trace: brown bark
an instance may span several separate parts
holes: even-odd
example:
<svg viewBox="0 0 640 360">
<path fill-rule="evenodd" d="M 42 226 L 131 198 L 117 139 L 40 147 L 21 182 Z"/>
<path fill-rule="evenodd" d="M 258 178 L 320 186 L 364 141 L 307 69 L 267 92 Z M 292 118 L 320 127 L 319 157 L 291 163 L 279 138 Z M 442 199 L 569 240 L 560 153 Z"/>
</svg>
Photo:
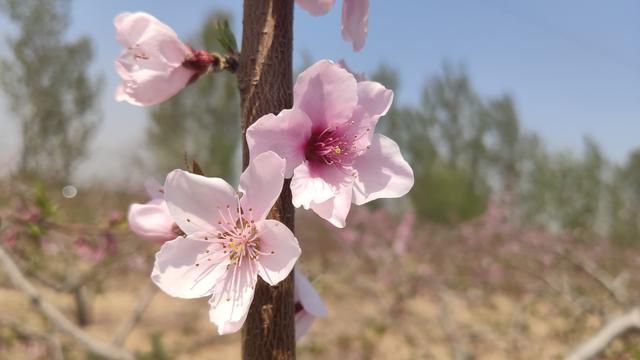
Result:
<svg viewBox="0 0 640 360">
<path fill-rule="evenodd" d="M 243 168 L 248 167 L 249 155 L 244 135 L 247 128 L 260 117 L 268 113 L 277 113 L 292 106 L 292 51 L 293 29 L 293 0 L 244 0 L 242 49 L 237 74 L 241 98 L 243 139 Z M 294 305 L 293 298 L 293 274 L 273 288 L 259 278 L 253 302 L 243 329 L 242 344 L 243 359 L 295 359 Z M 281 221 L 292 230 L 294 225 L 294 214 L 288 180 L 286 180 L 279 199 L 270 213 L 270 217 Z"/>
</svg>

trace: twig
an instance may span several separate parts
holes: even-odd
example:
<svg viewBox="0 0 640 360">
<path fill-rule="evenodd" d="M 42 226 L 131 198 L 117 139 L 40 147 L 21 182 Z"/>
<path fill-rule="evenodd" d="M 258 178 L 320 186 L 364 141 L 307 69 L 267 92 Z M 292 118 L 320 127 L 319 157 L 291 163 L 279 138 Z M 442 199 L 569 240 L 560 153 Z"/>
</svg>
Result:
<svg viewBox="0 0 640 360">
<path fill-rule="evenodd" d="M 58 310 L 55 306 L 45 300 L 38 291 L 24 276 L 13 261 L 0 245 L 0 263 L 4 269 L 13 285 L 25 295 L 39 312 L 57 329 L 73 339 L 79 344 L 89 351 L 107 359 L 122 360 L 133 360 L 134 358 L 132 354 L 122 348 L 116 347 L 93 338 L 66 318 L 64 314 Z"/>
<path fill-rule="evenodd" d="M 592 359 L 606 349 L 609 343 L 618 337 L 633 329 L 640 329 L 640 309 L 635 308 L 627 313 L 617 317 L 608 322 L 602 329 L 591 338 L 580 345 L 567 356 L 566 360 L 583 360 Z"/>
<path fill-rule="evenodd" d="M 440 312 L 439 321 L 444 332 L 450 343 L 452 354 L 452 359 L 457 360 L 463 360 L 472 359 L 473 357 L 467 349 L 466 338 L 459 330 L 455 321 L 452 317 L 449 310 L 449 303 L 454 296 L 452 292 L 443 284 L 433 284 L 432 288 L 436 291 L 440 301 Z"/>
<path fill-rule="evenodd" d="M 119 326 L 114 336 L 112 343 L 115 346 L 123 346 L 128 336 L 138 323 L 140 321 L 143 314 L 151 302 L 158 289 L 156 285 L 149 281 L 148 281 L 146 286 L 143 288 L 138 297 L 138 301 L 127 317 L 122 322 Z"/>
<path fill-rule="evenodd" d="M 611 296 L 615 300 L 619 303 L 625 305 L 628 301 L 628 295 L 623 282 L 617 279 L 623 279 L 624 277 L 615 278 L 603 269 L 595 262 L 583 256 L 570 256 L 569 261 L 600 284 Z"/>
</svg>

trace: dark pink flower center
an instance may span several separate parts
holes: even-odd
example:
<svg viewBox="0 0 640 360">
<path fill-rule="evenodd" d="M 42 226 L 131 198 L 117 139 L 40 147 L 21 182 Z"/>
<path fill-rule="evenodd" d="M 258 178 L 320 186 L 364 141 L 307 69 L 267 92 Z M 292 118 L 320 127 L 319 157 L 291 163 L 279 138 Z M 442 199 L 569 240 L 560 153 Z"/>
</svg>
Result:
<svg viewBox="0 0 640 360">
<path fill-rule="evenodd" d="M 340 128 L 336 129 L 329 128 L 321 131 L 314 131 L 305 148 L 305 158 L 313 164 L 324 165 L 338 165 L 343 167 L 353 165 L 355 158 L 363 153 L 365 149 L 358 149 L 357 142 L 371 130 L 368 128 L 360 134 L 354 135 L 349 135 L 348 132 Z M 350 125 L 350 122 L 344 125 Z"/>
</svg>

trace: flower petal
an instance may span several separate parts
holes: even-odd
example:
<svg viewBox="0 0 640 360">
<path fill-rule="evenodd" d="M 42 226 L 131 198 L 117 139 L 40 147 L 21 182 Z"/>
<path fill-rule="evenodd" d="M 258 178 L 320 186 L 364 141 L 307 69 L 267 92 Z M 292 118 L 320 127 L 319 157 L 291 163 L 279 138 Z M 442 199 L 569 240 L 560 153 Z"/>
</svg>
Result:
<svg viewBox="0 0 640 360">
<path fill-rule="evenodd" d="M 202 260 L 207 258 L 206 251 L 216 245 L 201 239 L 205 236 L 201 234 L 181 237 L 165 242 L 157 253 L 151 277 L 152 281 L 166 293 L 171 296 L 181 298 L 197 298 L 211 295 L 218 279 L 226 273 L 227 261 L 222 260 L 227 258 L 223 256 L 211 262 Z"/>
<path fill-rule="evenodd" d="M 149 14 L 140 12 L 134 13 L 120 13 L 114 20 L 114 25 L 116 29 L 116 38 L 126 49 L 133 48 L 142 48 L 146 51 L 154 52 L 158 52 L 163 55 L 167 55 L 162 59 L 175 65 L 180 65 L 184 59 L 184 56 L 190 52 L 189 48 L 185 44 L 181 42 L 173 29 L 156 18 Z"/>
<path fill-rule="evenodd" d="M 170 212 L 176 223 L 185 233 L 189 234 L 199 231 L 207 231 L 214 234 L 217 230 L 219 221 L 226 222 L 224 215 L 228 210 L 232 214 L 237 214 L 237 198 L 234 190 L 230 185 L 220 178 L 209 178 L 180 170 L 173 170 L 166 178 L 164 189 L 166 202 Z M 229 205 L 229 210 L 225 209 Z"/>
<path fill-rule="evenodd" d="M 308 279 L 300 271 L 296 270 L 295 273 L 295 291 L 294 298 L 298 300 L 306 311 L 315 316 L 325 317 L 329 314 L 320 296 Z"/>
<path fill-rule="evenodd" d="M 413 171 L 410 166 L 404 159 L 397 144 L 392 140 L 385 136 L 377 133 L 372 139 L 371 146 L 368 151 L 356 159 L 354 166 L 358 173 L 358 175 L 354 182 L 354 203 L 360 205 L 379 198 L 396 198 L 405 195 L 412 187 L 414 183 L 414 176 Z"/>
<path fill-rule="evenodd" d="M 294 318 L 295 326 L 295 337 L 296 341 L 298 340 L 306 334 L 312 326 L 316 316 L 309 313 L 303 309 L 296 313 Z"/>
<path fill-rule="evenodd" d="M 357 104 L 357 84 L 355 78 L 344 69 L 328 60 L 322 60 L 309 67 L 299 75 L 294 86 L 294 107 L 303 110 L 312 122 L 314 128 L 324 129 L 341 124 L 349 120 Z"/>
<path fill-rule="evenodd" d="M 335 0 L 296 0 L 296 3 L 309 13 L 314 16 L 320 16 L 326 14 L 332 8 L 335 3 Z"/>
<path fill-rule="evenodd" d="M 380 117 L 385 115 L 391 107 L 394 95 L 392 90 L 387 89 L 379 83 L 370 81 L 362 81 L 358 83 L 358 105 L 352 116 L 351 125 L 345 129 L 346 136 L 358 139 L 355 143 L 356 149 L 364 149 L 369 145 L 374 134 L 375 128 Z"/>
<path fill-rule="evenodd" d="M 247 265 L 239 266 L 234 273 L 233 264 L 224 278 L 219 281 L 214 290 L 214 294 L 209 301 L 210 307 L 209 315 L 210 321 L 217 325 L 219 334 L 221 335 L 236 332 L 241 328 L 245 321 L 251 304 L 253 299 L 257 278 L 256 269 L 251 266 Z"/>
<path fill-rule="evenodd" d="M 163 73 L 155 71 L 140 71 L 131 74 L 132 80 L 128 80 L 124 79 L 123 88 L 117 90 L 116 97 L 116 101 L 125 101 L 133 105 L 142 106 L 148 106 L 157 104 L 165 101 L 172 97 L 188 85 L 191 79 L 196 72 L 182 67 L 178 67 L 174 69 L 168 69 L 167 73 Z"/>
<path fill-rule="evenodd" d="M 308 210 L 313 202 L 320 203 L 326 201 L 334 196 L 338 188 L 339 184 L 345 181 L 346 175 L 334 167 L 324 167 L 312 166 L 309 162 L 305 161 L 294 170 L 294 174 L 290 186 L 292 193 L 292 202 L 295 207 L 302 207 Z"/>
<path fill-rule="evenodd" d="M 342 36 L 345 41 L 352 42 L 354 51 L 360 51 L 364 46 L 368 30 L 368 22 L 369 0 L 343 0 L 342 17 Z"/>
<path fill-rule="evenodd" d="M 157 199 L 145 204 L 131 204 L 128 213 L 128 222 L 132 231 L 138 235 L 147 239 L 157 241 L 167 241 L 175 238 L 176 234 L 173 229 L 175 223 L 164 201 Z"/>
<path fill-rule="evenodd" d="M 164 199 L 164 191 L 161 184 L 154 178 L 150 177 L 145 181 L 144 185 L 147 192 L 151 199 Z"/>
<path fill-rule="evenodd" d="M 333 225 L 339 228 L 343 228 L 346 224 L 346 219 L 350 209 L 351 205 L 353 191 L 351 184 L 346 184 L 341 186 L 335 196 L 321 203 L 313 202 L 311 203 L 310 208 L 318 215 L 322 218 L 328 221 Z"/>
<path fill-rule="evenodd" d="M 306 143 L 310 137 L 312 125 L 311 121 L 303 111 L 296 109 L 288 109 L 280 112 L 277 116 L 272 114 L 267 114 L 259 119 L 247 129 L 246 134 L 247 142 L 250 154 L 252 160 L 260 154 L 269 151 L 273 151 L 286 160 L 285 177 L 289 178 L 293 176 L 293 171 L 304 159 L 304 150 Z"/>
<path fill-rule="evenodd" d="M 301 250 L 297 240 L 292 232 L 283 224 L 275 220 L 268 219 L 256 223 L 257 231 L 260 241 L 260 251 L 267 254 L 258 256 L 259 270 L 259 275 L 268 283 L 273 286 L 277 285 L 281 281 L 286 278 L 293 268 L 295 263 L 301 254 Z"/>
<path fill-rule="evenodd" d="M 270 150 L 255 157 L 240 177 L 239 191 L 245 193 L 241 200 L 241 206 L 245 214 L 251 209 L 251 220 L 258 221 L 264 219 L 278 198 L 283 186 L 284 178 L 284 174 L 285 160 Z"/>
<path fill-rule="evenodd" d="M 327 316 L 327 310 L 319 295 L 305 276 L 296 270 L 295 273 L 295 280 L 294 301 L 303 307 L 295 313 L 295 335 L 297 340 L 306 334 L 315 320 L 315 316 Z"/>
</svg>

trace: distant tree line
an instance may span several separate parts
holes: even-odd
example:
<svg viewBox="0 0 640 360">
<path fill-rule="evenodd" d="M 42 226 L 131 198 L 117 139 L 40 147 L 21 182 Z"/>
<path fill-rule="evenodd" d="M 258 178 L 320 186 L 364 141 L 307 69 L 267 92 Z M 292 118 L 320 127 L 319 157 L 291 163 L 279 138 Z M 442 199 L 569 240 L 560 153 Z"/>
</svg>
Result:
<svg viewBox="0 0 640 360">
<path fill-rule="evenodd" d="M 595 141 L 585 137 L 583 154 L 548 149 L 538 135 L 523 129 L 512 96 L 504 94 L 493 97 L 483 97 L 473 87 L 464 67 L 445 63 L 441 71 L 426 82 L 419 105 L 399 105 L 398 100 L 380 124 L 381 130 L 396 139 L 415 170 L 416 182 L 410 196 L 412 206 L 419 217 L 426 220 L 454 225 L 481 215 L 490 201 L 509 198 L 520 217 L 526 222 L 556 229 L 583 231 L 607 235 L 623 244 L 637 243 L 640 235 L 640 149 L 633 152 L 623 164 L 615 164 L 605 157 Z M 73 41 L 64 39 L 69 23 L 70 0 L 0 0 L 0 9 L 17 27 L 17 34 L 5 37 L 11 54 L 0 60 L 0 85 L 6 96 L 14 119 L 19 125 L 22 148 L 18 170 L 21 175 L 51 180 L 67 180 L 84 157 L 100 119 L 98 103 L 103 81 L 87 73 L 93 54 L 90 40 L 84 37 Z M 144 149 L 148 154 L 150 168 L 160 175 L 182 164 L 185 155 L 196 159 L 209 176 L 231 177 L 238 171 L 233 155 L 239 147 L 239 99 L 234 77 L 224 73 L 204 77 L 167 102 L 149 109 L 150 120 L 145 133 Z M 230 19 L 230 14 L 215 12 L 207 18 L 201 31 L 190 40 L 194 46 L 220 51 L 215 23 Z M 397 91 L 401 87 L 398 72 L 385 64 L 369 77 Z"/>
<path fill-rule="evenodd" d="M 637 243 L 640 239 L 640 149 L 633 152 L 625 163 L 618 165 L 607 159 L 595 141 L 585 137 L 583 154 L 549 150 L 537 134 L 523 130 L 512 96 L 483 97 L 477 93 L 463 67 L 445 63 L 441 72 L 426 83 L 419 106 L 394 106 L 386 117 L 380 123 L 386 133 L 396 139 L 412 164 L 416 175 L 416 183 L 410 194 L 413 206 L 420 217 L 433 221 L 454 224 L 476 217 L 485 210 L 489 201 L 509 198 L 522 221 L 556 229 L 584 231 L 605 235 L 625 244 Z M 381 66 L 372 77 L 396 90 L 399 86 L 399 74 L 388 66 Z"/>
</svg>

